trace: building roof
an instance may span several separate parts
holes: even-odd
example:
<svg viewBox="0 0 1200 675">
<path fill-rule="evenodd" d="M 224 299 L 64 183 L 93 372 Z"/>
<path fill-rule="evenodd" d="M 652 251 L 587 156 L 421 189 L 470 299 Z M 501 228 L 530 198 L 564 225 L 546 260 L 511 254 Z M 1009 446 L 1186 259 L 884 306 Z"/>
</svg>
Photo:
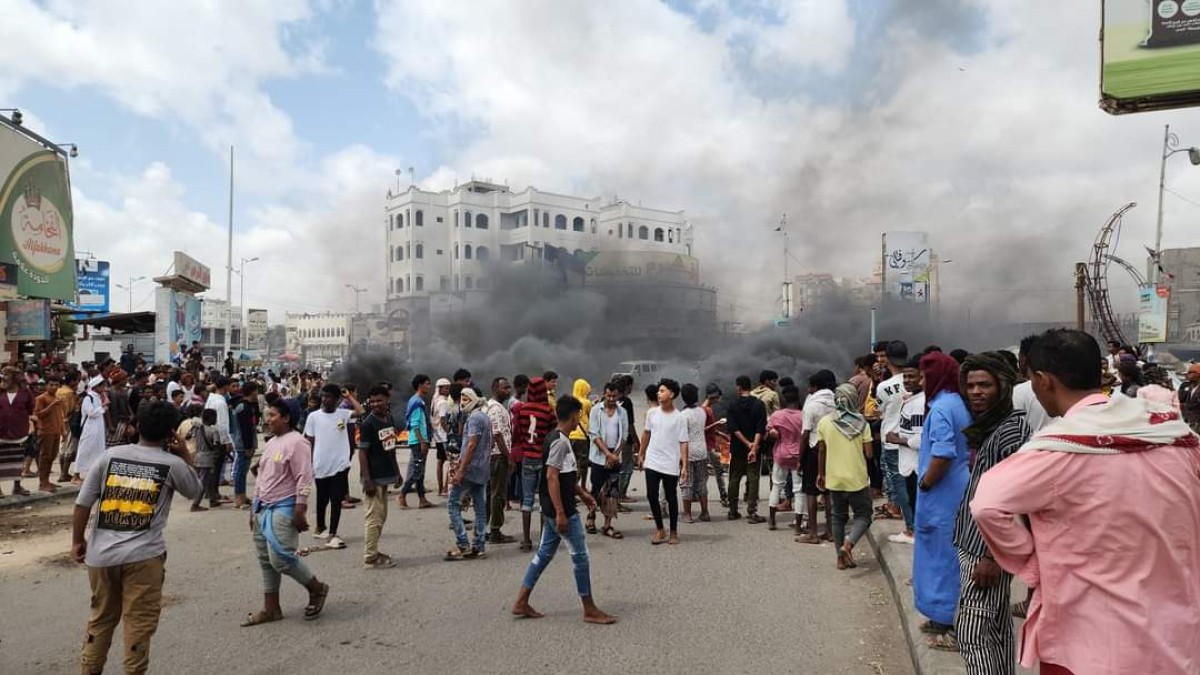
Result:
<svg viewBox="0 0 1200 675">
<path fill-rule="evenodd" d="M 135 312 L 133 313 L 113 313 L 93 315 L 85 319 L 73 320 L 76 324 L 102 328 L 107 328 L 119 333 L 153 333 L 155 329 L 155 312 Z"/>
</svg>

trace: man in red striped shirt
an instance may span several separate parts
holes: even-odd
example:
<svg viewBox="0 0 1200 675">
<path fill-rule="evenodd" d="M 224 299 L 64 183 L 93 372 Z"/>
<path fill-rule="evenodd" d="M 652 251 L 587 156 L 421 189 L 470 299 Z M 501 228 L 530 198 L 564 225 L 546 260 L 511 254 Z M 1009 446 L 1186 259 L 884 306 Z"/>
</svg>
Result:
<svg viewBox="0 0 1200 675">
<path fill-rule="evenodd" d="M 556 424 L 554 413 L 549 400 L 546 380 L 540 377 L 531 379 L 527 393 L 527 400 L 513 410 L 513 448 L 522 457 L 521 468 L 522 493 L 521 504 L 523 535 L 520 549 L 527 552 L 533 548 L 530 534 L 533 506 L 539 492 L 539 485 L 543 463 L 543 442 Z"/>
</svg>

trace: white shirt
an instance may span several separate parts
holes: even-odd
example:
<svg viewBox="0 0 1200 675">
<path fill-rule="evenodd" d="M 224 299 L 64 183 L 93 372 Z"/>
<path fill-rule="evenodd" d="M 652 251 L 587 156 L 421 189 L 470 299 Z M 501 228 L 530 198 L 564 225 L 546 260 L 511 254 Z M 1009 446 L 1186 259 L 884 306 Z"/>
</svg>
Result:
<svg viewBox="0 0 1200 675">
<path fill-rule="evenodd" d="M 313 438 L 313 457 L 312 461 L 314 478 L 324 478 L 335 475 L 350 467 L 350 448 L 347 426 L 350 421 L 352 410 L 338 408 L 330 414 L 319 408 L 309 413 L 305 423 L 304 436 Z"/>
<path fill-rule="evenodd" d="M 230 419 L 227 401 L 223 395 L 217 392 L 209 394 L 205 404 L 205 409 L 212 409 L 216 411 L 216 426 L 218 427 L 220 442 L 224 444 L 232 444 L 230 428 Z"/>
<path fill-rule="evenodd" d="M 816 428 L 820 420 L 836 410 L 833 392 L 829 390 L 820 390 L 808 396 L 803 407 L 803 418 L 804 430 L 809 432 L 808 442 L 810 448 L 816 448 L 818 444 L 818 436 L 816 432 Z"/>
<path fill-rule="evenodd" d="M 442 422 L 450 413 L 450 407 L 453 403 L 449 396 L 443 397 L 435 395 L 431 408 L 433 412 L 434 419 L 432 420 L 433 432 L 433 439 L 434 443 L 445 443 L 448 441 L 447 430 L 443 427 Z"/>
<path fill-rule="evenodd" d="M 169 381 L 166 386 L 166 400 L 170 401 L 174 391 L 182 391 L 183 389 L 182 385 L 178 382 L 174 381 Z"/>
<path fill-rule="evenodd" d="M 683 410 L 688 433 L 688 462 L 707 460 L 707 448 L 705 438 L 706 415 L 703 408 L 697 406 Z"/>
<path fill-rule="evenodd" d="M 685 415 L 676 409 L 667 414 L 657 407 L 646 411 L 646 430 L 650 432 L 650 438 L 645 455 L 644 468 L 653 470 L 661 474 L 680 475 L 680 444 L 689 441 L 688 427 Z"/>
<path fill-rule="evenodd" d="M 917 468 L 921 436 L 925 414 L 925 406 L 926 398 L 923 391 L 909 396 L 902 402 L 899 425 L 896 431 L 906 441 L 906 445 L 899 445 L 898 462 L 898 470 L 901 475 L 906 477 L 912 474 Z"/>
<path fill-rule="evenodd" d="M 1027 381 L 1014 386 L 1012 400 L 1014 409 L 1023 410 L 1026 414 L 1026 421 L 1032 433 L 1036 433 L 1049 422 L 1049 416 L 1034 394 L 1031 381 Z"/>
<path fill-rule="evenodd" d="M 896 431 L 899 426 L 901 408 L 906 392 L 904 385 L 904 378 L 902 373 L 898 373 L 880 383 L 877 388 L 876 397 L 879 402 L 882 415 L 880 433 L 881 439 L 886 439 L 888 432 Z M 897 445 L 888 443 L 884 440 L 882 445 L 887 449 L 898 449 Z"/>
</svg>

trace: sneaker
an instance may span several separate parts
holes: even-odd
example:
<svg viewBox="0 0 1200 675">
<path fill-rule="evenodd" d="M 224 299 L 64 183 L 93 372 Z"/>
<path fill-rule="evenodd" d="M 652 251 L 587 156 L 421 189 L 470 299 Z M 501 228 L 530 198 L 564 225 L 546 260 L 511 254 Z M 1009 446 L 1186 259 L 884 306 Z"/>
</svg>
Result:
<svg viewBox="0 0 1200 675">
<path fill-rule="evenodd" d="M 346 543 L 336 535 L 333 535 L 329 537 L 328 541 L 325 546 L 326 548 L 333 549 L 346 549 Z"/>
<path fill-rule="evenodd" d="M 915 544 L 915 538 L 911 535 L 902 532 L 888 536 L 888 541 L 895 543 L 907 544 L 911 545 Z"/>
<path fill-rule="evenodd" d="M 313 537 L 317 539 L 326 540 L 330 539 L 330 534 L 326 531 L 318 531 L 313 533 Z"/>
</svg>

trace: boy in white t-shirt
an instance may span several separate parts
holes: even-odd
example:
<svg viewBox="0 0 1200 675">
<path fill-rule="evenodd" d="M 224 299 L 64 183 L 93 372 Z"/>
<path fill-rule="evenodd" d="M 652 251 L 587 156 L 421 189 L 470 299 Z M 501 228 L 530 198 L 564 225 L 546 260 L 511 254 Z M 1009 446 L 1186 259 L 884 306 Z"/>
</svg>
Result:
<svg viewBox="0 0 1200 675">
<path fill-rule="evenodd" d="M 674 400 L 680 395 L 680 385 L 675 380 L 665 379 L 659 383 L 657 395 L 658 408 L 648 412 L 642 438 L 638 464 L 646 473 L 647 495 L 657 532 L 650 542 L 655 545 L 668 542 L 673 545 L 679 542 L 677 530 L 678 518 L 678 485 L 681 477 L 686 480 L 688 476 L 688 430 L 686 417 L 674 407 Z M 658 500 L 660 486 L 664 490 L 669 517 L 670 533 L 669 540 L 663 527 L 662 510 Z"/>
<path fill-rule="evenodd" d="M 339 408 L 343 391 L 335 384 L 326 384 L 321 391 L 321 407 L 309 413 L 305 423 L 303 434 L 312 445 L 313 451 L 312 463 L 317 495 L 316 514 L 317 524 L 314 536 L 319 539 L 328 539 L 326 546 L 333 549 L 344 549 L 347 545 L 337 536 L 344 499 L 349 490 L 348 475 L 351 465 L 349 427 L 352 415 L 362 415 L 364 411 L 361 405 L 350 397 L 353 408 Z M 325 516 L 327 506 L 330 510 L 328 531 Z"/>
</svg>

